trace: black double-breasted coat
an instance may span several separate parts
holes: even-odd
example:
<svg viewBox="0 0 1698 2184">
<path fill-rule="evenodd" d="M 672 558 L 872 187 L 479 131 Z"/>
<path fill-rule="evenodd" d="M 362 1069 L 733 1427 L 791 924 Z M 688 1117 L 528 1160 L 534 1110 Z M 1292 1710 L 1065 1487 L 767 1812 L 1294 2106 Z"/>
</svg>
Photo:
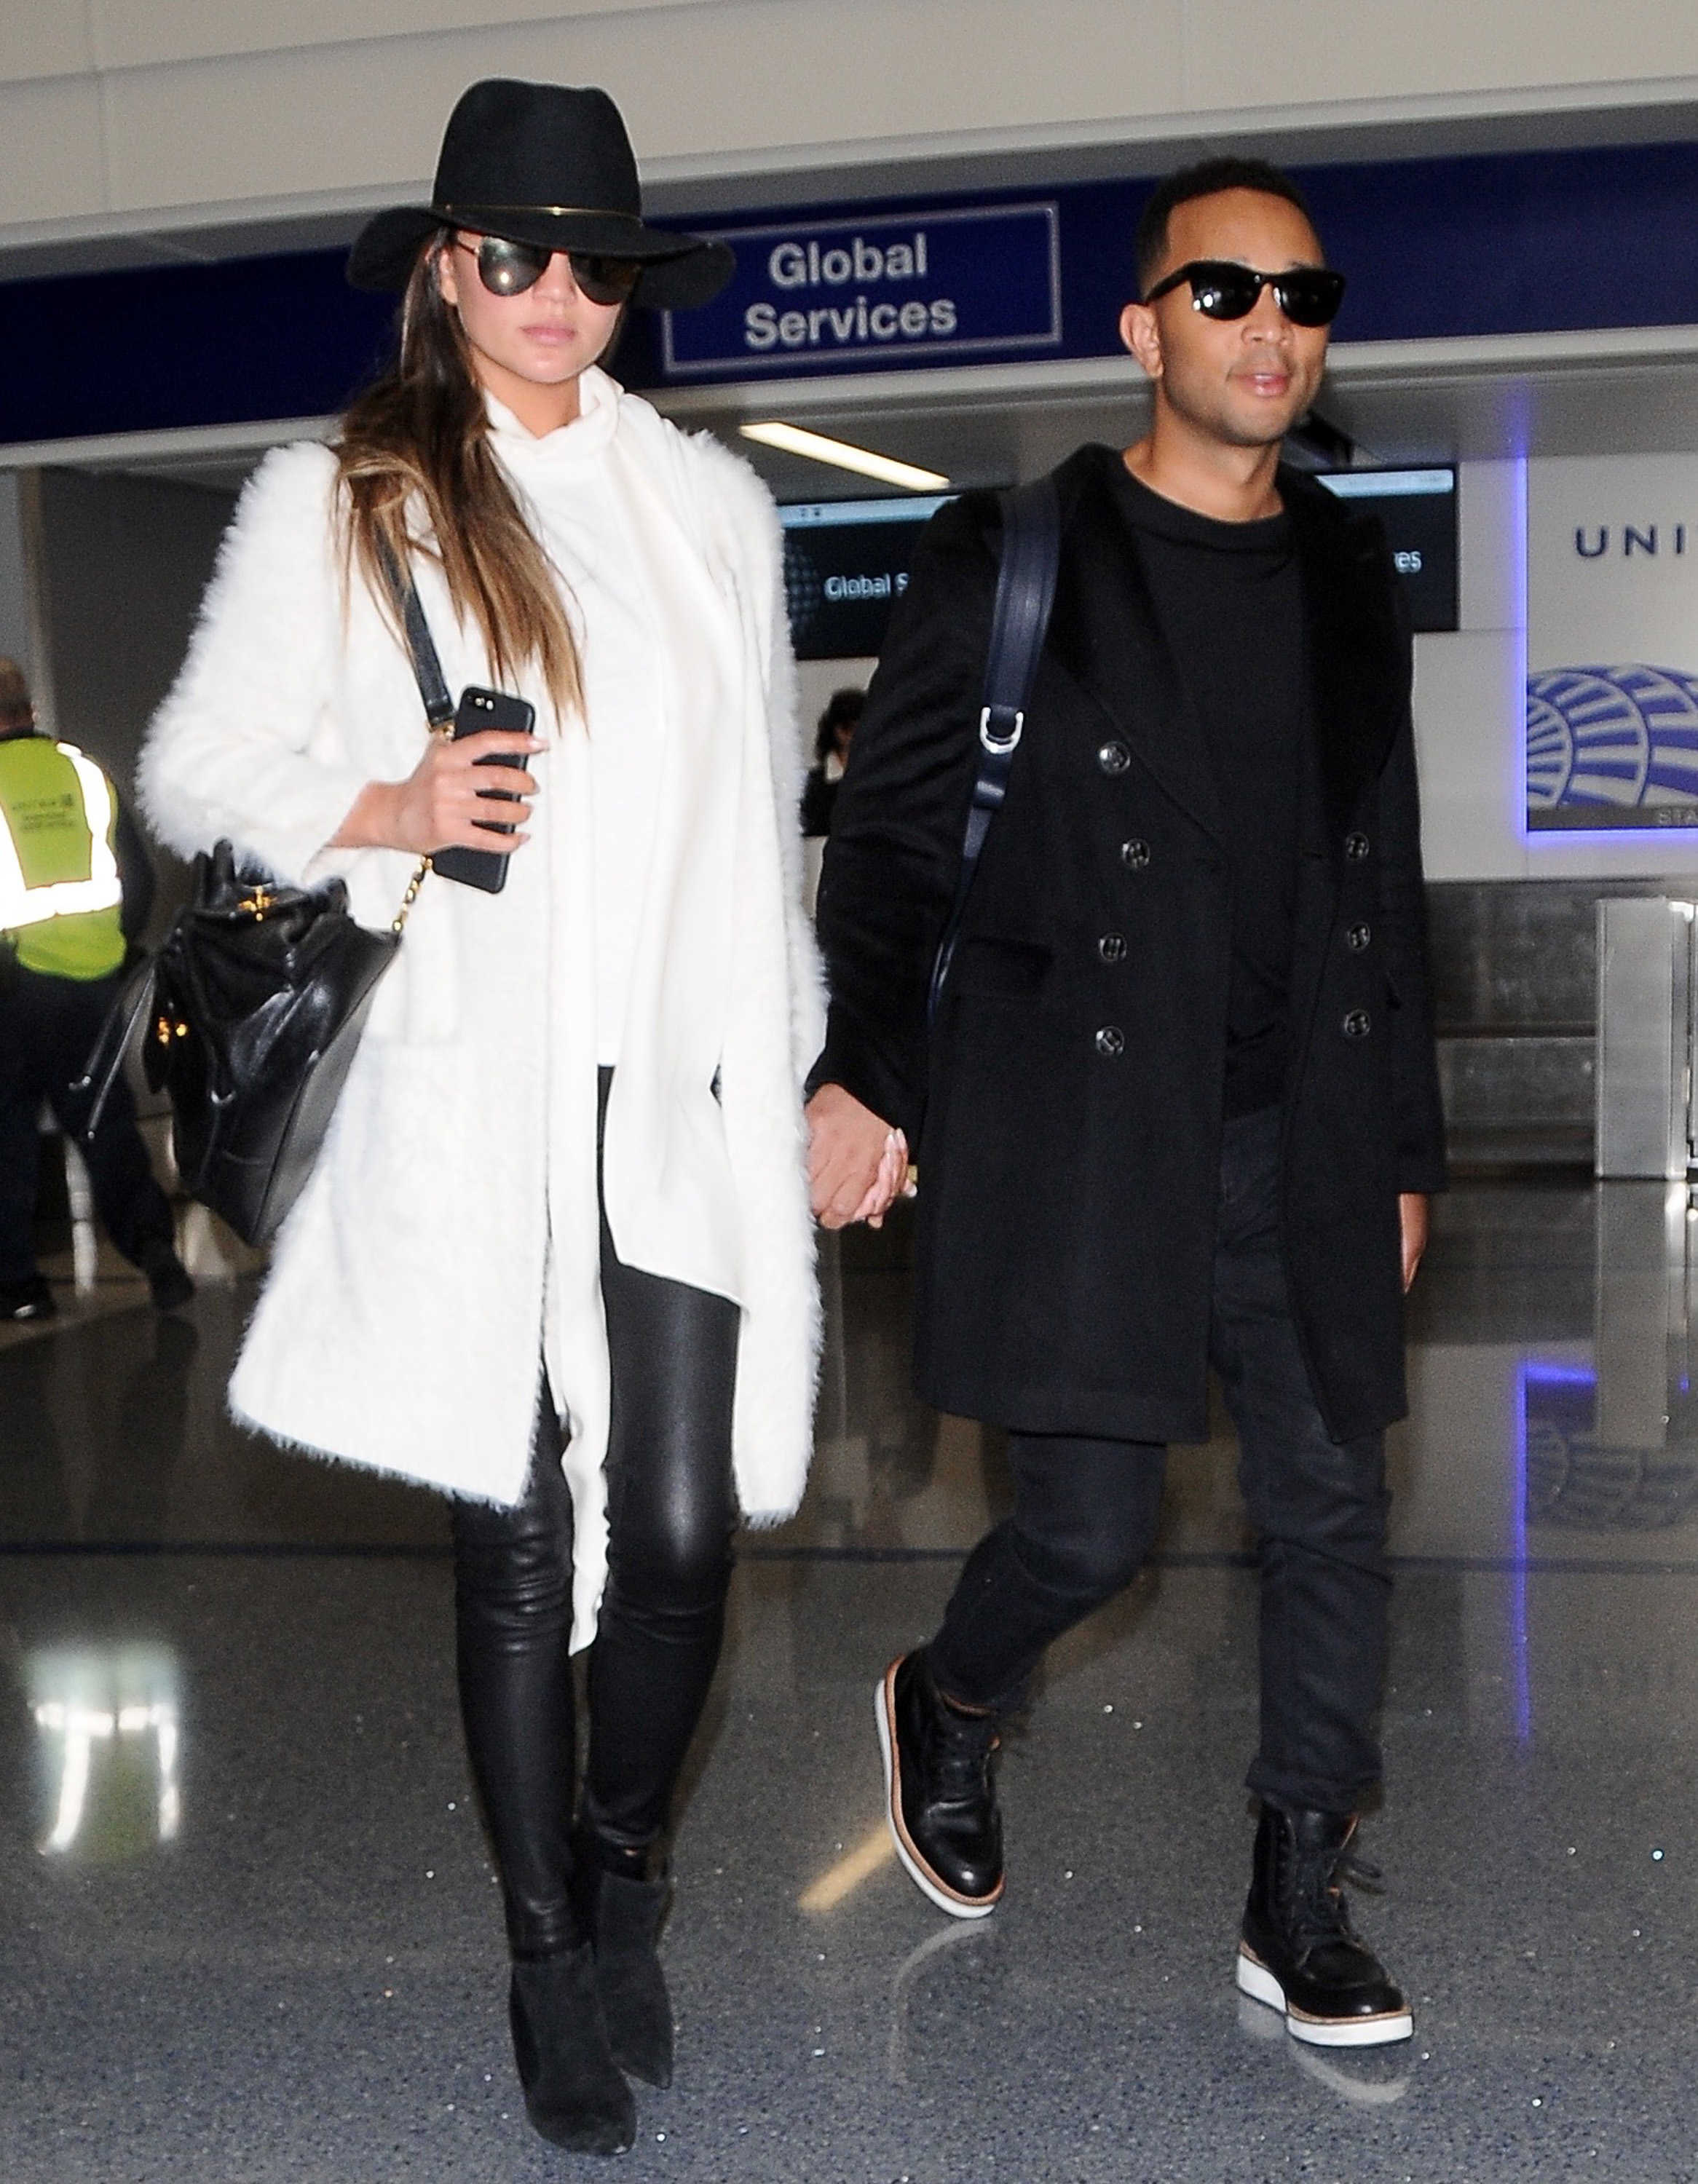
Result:
<svg viewBox="0 0 1698 2184">
<path fill-rule="evenodd" d="M 1159 629 L 1133 537 L 1111 497 L 1110 451 L 1085 448 L 1058 471 L 1064 542 L 1054 606 L 1004 805 L 990 831 L 936 1022 L 926 1027 L 927 980 L 958 875 L 1000 542 L 996 497 L 970 494 L 941 510 L 923 533 L 859 726 L 824 859 L 818 917 L 831 993 L 828 1037 L 812 1082 L 835 1082 L 908 1134 L 919 1161 L 915 1364 L 920 1393 L 940 1408 L 1022 1429 L 1168 1441 L 1204 1436 L 1212 1259 L 1217 1220 L 1232 903 L 1220 804 L 1202 729 Z M 1302 574 L 1310 707 L 1299 829 L 1282 1169 L 1282 1234 L 1293 1312 L 1322 1417 L 1338 1440 L 1378 1429 L 1405 1410 L 1398 1195 L 1443 1187 L 1443 1139 L 1427 970 L 1408 641 L 1382 529 L 1296 472 L 1281 471 Z"/>
</svg>

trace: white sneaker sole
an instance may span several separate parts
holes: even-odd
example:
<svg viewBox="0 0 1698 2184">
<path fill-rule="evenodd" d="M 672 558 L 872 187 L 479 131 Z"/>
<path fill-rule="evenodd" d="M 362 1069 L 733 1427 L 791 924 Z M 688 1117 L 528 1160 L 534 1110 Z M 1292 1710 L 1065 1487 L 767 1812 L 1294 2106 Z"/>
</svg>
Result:
<svg viewBox="0 0 1698 2184">
<path fill-rule="evenodd" d="M 1342 2020 L 1318 2019 L 1292 2008 L 1277 1978 L 1241 1945 L 1236 1960 L 1236 1981 L 1238 1989 L 1254 2000 L 1283 2014 L 1290 2035 L 1312 2046 L 1332 2048 L 1357 2048 L 1391 2044 L 1413 2036 L 1413 2014 L 1406 2009 L 1371 2017 Z"/>
<path fill-rule="evenodd" d="M 893 1683 L 899 1661 L 892 1663 L 874 1691 L 875 1719 L 885 1782 L 885 1818 L 897 1859 L 919 1891 L 941 1910 L 958 1919 L 977 1919 L 989 1915 L 1001 1901 L 1002 1886 L 990 1899 L 974 1900 L 952 1892 L 930 1874 L 907 1836 L 901 1815 L 893 1714 Z"/>
</svg>

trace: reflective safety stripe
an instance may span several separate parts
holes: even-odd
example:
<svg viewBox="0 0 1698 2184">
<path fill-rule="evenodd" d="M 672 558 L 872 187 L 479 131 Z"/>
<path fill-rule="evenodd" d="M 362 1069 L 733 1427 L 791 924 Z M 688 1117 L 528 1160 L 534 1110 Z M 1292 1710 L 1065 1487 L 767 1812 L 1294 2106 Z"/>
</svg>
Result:
<svg viewBox="0 0 1698 2184">
<path fill-rule="evenodd" d="M 90 844 L 90 872 L 87 879 L 59 881 L 34 887 L 28 886 L 3 804 L 0 805 L 0 931 L 20 930 L 56 917 L 113 909 L 121 905 L 122 889 L 112 838 L 117 811 L 113 791 L 100 768 L 74 746 L 59 743 L 56 749 L 71 766 L 78 780 Z"/>
</svg>

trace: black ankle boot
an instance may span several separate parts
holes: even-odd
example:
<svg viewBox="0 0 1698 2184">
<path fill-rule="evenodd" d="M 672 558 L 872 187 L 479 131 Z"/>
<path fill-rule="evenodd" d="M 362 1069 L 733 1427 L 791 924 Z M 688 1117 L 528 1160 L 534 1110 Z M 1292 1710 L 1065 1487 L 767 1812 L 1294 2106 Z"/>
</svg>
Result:
<svg viewBox="0 0 1698 2184">
<path fill-rule="evenodd" d="M 582 1942 L 568 1952 L 539 1958 L 517 1960 L 513 1967 L 509 2010 L 516 2060 L 530 2122 L 540 2135 L 558 2146 L 577 2152 L 612 2155 L 627 2151 L 634 2142 L 637 2121 L 633 2096 L 612 2056 L 596 1990 L 591 1948 Z"/>
<path fill-rule="evenodd" d="M 916 1884 L 936 1906 L 958 1919 L 983 1917 L 994 1909 L 1004 1890 L 1002 1831 L 990 1764 L 997 1743 L 994 1716 L 967 1713 L 949 1704 L 938 1692 L 923 1649 L 893 1661 L 875 1692 L 876 1717 L 885 1777 L 888 1819 L 898 1858 Z"/>
<path fill-rule="evenodd" d="M 574 1903 L 579 1920 L 594 1948 L 595 1982 L 613 2056 L 623 2069 L 655 2087 L 665 2088 L 672 2082 L 673 2063 L 673 2014 L 656 1949 L 658 1930 L 669 1901 L 670 1889 L 665 1873 L 650 1876 L 646 1853 L 605 1842 L 580 1829 L 573 1842 Z"/>
<path fill-rule="evenodd" d="M 1239 1989 L 1284 2014 L 1288 2031 L 1300 2040 L 1319 2046 L 1373 2046 L 1409 2038 L 1414 2025 L 1405 1997 L 1352 1927 L 1342 1884 L 1346 1879 L 1377 1883 L 1378 1874 L 1350 1857 L 1347 1847 L 1356 1825 L 1354 1815 L 1290 1809 L 1264 1802 L 1254 1851 L 1253 1875 L 1236 1968 Z"/>
</svg>

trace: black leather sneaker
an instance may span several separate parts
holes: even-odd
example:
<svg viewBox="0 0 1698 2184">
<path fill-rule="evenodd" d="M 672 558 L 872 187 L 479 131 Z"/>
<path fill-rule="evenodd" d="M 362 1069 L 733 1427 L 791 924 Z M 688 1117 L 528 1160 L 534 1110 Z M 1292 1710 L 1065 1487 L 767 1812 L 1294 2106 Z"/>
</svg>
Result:
<svg viewBox="0 0 1698 2184">
<path fill-rule="evenodd" d="M 991 1775 L 991 1756 L 998 1745 L 993 1716 L 968 1714 L 949 1705 L 937 1691 L 923 1649 L 893 1660 L 875 1691 L 875 1713 L 885 1779 L 888 1820 L 898 1858 L 916 1885 L 937 1907 L 959 1919 L 984 1917 L 996 1908 L 1004 1887 L 1001 1824 Z"/>
<path fill-rule="evenodd" d="M 1252 1879 L 1237 1962 L 1237 1984 L 1242 1992 L 1284 2014 L 1288 2032 L 1299 2039 L 1321 2047 L 1365 2047 L 1410 2039 L 1414 2020 L 1403 1995 L 1353 1927 L 1342 1886 L 1346 1880 L 1377 1884 L 1378 1873 L 1349 1856 L 1348 1847 L 1356 1825 L 1354 1815 L 1285 1809 L 1265 1801 L 1254 1847 Z"/>
</svg>

